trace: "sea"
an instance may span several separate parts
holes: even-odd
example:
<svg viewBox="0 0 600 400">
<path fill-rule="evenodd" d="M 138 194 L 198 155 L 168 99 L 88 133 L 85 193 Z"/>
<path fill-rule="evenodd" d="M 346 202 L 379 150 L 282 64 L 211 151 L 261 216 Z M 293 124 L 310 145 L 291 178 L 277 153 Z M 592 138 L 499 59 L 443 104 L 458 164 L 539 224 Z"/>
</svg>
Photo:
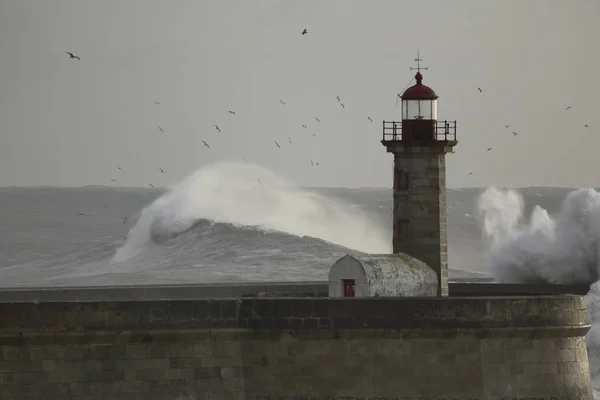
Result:
<svg viewBox="0 0 600 400">
<path fill-rule="evenodd" d="M 96 186 L 62 188 L 52 187 L 0 187 L 0 287 L 71 286 L 150 284 L 325 280 L 332 264 L 344 254 L 387 253 L 391 251 L 392 217 L 392 192 L 390 188 L 312 188 L 300 187 L 260 165 L 231 162 L 221 162 L 204 166 L 170 188 L 139 188 Z M 600 284 L 596 283 L 600 275 L 600 193 L 592 188 L 529 187 L 525 188 L 490 187 L 483 188 L 456 188 L 447 190 L 447 212 L 450 279 L 491 278 L 498 282 L 533 282 L 590 284 L 590 291 L 587 296 L 588 320 L 593 325 L 587 337 L 595 399 L 600 399 Z"/>
</svg>

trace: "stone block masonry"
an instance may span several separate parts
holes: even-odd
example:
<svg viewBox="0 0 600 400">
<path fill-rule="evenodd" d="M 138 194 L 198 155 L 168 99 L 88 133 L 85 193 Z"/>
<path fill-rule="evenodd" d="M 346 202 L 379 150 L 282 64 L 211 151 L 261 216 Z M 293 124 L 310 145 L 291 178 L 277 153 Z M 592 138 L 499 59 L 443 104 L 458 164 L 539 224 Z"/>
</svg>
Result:
<svg viewBox="0 0 600 400">
<path fill-rule="evenodd" d="M 446 215 L 445 146 L 435 146 L 431 148 L 414 146 L 409 148 L 397 145 L 388 146 L 388 151 L 394 153 L 394 218 L 393 253 L 406 253 L 424 262 L 438 274 L 439 295 L 448 296 L 447 220 Z M 406 224 L 404 228 L 397 225 Z"/>
<path fill-rule="evenodd" d="M 439 399 L 591 399 L 588 363 L 584 336 L 588 329 L 583 298 L 578 296 L 540 296 L 536 297 L 445 298 L 365 298 L 343 299 L 311 298 L 271 298 L 158 301 L 100 302 L 0 303 L 0 399 L 78 399 L 143 400 L 216 399 L 220 400 L 393 399 L 413 400 Z"/>
</svg>

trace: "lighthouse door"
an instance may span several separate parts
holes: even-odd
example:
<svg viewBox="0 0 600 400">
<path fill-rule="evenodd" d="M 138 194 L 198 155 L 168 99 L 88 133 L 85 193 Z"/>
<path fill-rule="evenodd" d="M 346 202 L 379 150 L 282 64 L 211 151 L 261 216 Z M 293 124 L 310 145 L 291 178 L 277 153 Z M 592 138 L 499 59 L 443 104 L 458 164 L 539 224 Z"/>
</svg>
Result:
<svg viewBox="0 0 600 400">
<path fill-rule="evenodd" d="M 355 280 L 353 279 L 343 279 L 342 281 L 343 293 L 343 297 L 355 297 Z"/>
</svg>

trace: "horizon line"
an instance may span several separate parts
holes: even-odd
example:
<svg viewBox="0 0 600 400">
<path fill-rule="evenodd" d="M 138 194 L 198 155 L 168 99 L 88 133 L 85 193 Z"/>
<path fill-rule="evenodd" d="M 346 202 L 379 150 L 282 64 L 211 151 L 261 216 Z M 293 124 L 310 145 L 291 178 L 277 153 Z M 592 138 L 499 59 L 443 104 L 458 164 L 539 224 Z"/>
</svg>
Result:
<svg viewBox="0 0 600 400">
<path fill-rule="evenodd" d="M 0 186 L 0 189 L 38 189 L 42 188 L 63 189 L 103 188 L 120 189 L 137 189 L 160 190 L 169 190 L 169 187 L 157 186 L 153 187 L 143 186 L 130 186 L 108 185 L 100 185 L 91 184 L 87 185 L 78 185 L 74 186 L 58 185 L 14 185 Z M 597 188 L 594 186 L 536 186 L 518 186 L 512 187 L 500 185 L 488 185 L 486 186 L 469 186 L 447 187 L 446 190 L 477 189 L 483 189 L 495 186 L 503 188 L 519 189 L 534 188 L 547 188 L 570 189 L 577 189 L 585 187 L 592 188 Z M 392 190 L 394 187 L 370 186 L 354 186 L 350 187 L 342 186 L 292 186 L 294 187 L 306 189 L 350 189 L 359 190 L 363 189 L 378 190 Z"/>
</svg>

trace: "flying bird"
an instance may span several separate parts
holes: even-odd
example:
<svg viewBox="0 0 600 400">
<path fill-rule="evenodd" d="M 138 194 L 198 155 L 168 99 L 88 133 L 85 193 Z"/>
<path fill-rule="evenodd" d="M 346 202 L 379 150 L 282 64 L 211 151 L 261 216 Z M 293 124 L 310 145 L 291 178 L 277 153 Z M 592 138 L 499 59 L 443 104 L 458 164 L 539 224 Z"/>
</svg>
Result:
<svg viewBox="0 0 600 400">
<path fill-rule="evenodd" d="M 70 59 L 76 59 L 81 60 L 80 57 L 77 56 L 70 52 L 66 52 L 66 54 L 68 54 Z"/>
<path fill-rule="evenodd" d="M 586 124 L 585 123 L 584 127 L 588 128 L 588 125 Z"/>
<path fill-rule="evenodd" d="M 243 158 L 242 160 L 243 160 L 245 164 L 249 163 Z"/>
<path fill-rule="evenodd" d="M 472 175 L 474 173 L 471 172 L 467 175 Z"/>
<path fill-rule="evenodd" d="M 160 102 L 156 101 L 154 101 L 154 104 L 159 105 L 160 105 Z"/>
<path fill-rule="evenodd" d="M 280 100 L 280 103 L 285 106 L 287 104 L 282 100 Z"/>
<path fill-rule="evenodd" d="M 315 162 L 316 166 L 319 166 L 320 165 L 319 162 Z"/>
<path fill-rule="evenodd" d="M 84 216 L 87 214 L 83 213 L 78 213 L 79 216 Z"/>
<path fill-rule="evenodd" d="M 122 170 L 122 169 L 119 165 L 115 166 L 118 168 L 116 169 Z"/>
<path fill-rule="evenodd" d="M 161 168 L 159 168 L 159 171 L 162 173 L 164 173 L 164 170 Z"/>
<path fill-rule="evenodd" d="M 278 142 L 276 141 L 274 141 L 274 142 L 276 146 L 277 147 L 281 149 L 281 148 Z"/>
<path fill-rule="evenodd" d="M 229 112 L 230 114 L 235 115 L 235 112 L 230 110 Z"/>
<path fill-rule="evenodd" d="M 519 133 L 512 131 L 514 132 L 512 132 L 514 136 L 517 136 L 518 134 Z"/>
<path fill-rule="evenodd" d="M 341 107 L 344 108 L 345 108 L 345 105 L 342 103 L 340 103 Z"/>
<path fill-rule="evenodd" d="M 153 184 L 149 184 L 150 187 L 154 188 L 155 186 Z"/>
<path fill-rule="evenodd" d="M 313 165 L 314 167 L 314 163 L 313 160 L 310 161 L 312 167 Z"/>
<path fill-rule="evenodd" d="M 307 128 L 307 126 L 303 124 L 302 126 L 303 128 Z"/>
<path fill-rule="evenodd" d="M 307 34 L 307 29 L 304 29 L 301 34 L 303 35 Z"/>
<path fill-rule="evenodd" d="M 263 185 L 260 179 L 257 178 L 257 181 L 262 187 Z"/>
<path fill-rule="evenodd" d="M 510 125 L 506 125 L 503 127 L 508 128 L 510 127 Z"/>
<path fill-rule="evenodd" d="M 288 137 L 288 139 L 290 146 L 292 146 L 292 142 L 291 138 Z"/>
<path fill-rule="evenodd" d="M 317 117 L 315 117 L 315 120 L 319 123 L 320 123 L 320 119 Z"/>
<path fill-rule="evenodd" d="M 116 180 L 111 178 L 110 181 L 115 182 L 116 184 L 117 181 Z"/>
<path fill-rule="evenodd" d="M 219 132 L 221 132 L 220 127 L 219 129 L 218 125 L 215 125 L 216 130 Z"/>
<path fill-rule="evenodd" d="M 572 106 L 568 106 L 568 108 L 567 106 L 565 110 L 568 110 L 572 108 Z"/>
<path fill-rule="evenodd" d="M 482 93 L 482 89 L 480 88 L 478 88 L 478 90 L 481 94 Z"/>
<path fill-rule="evenodd" d="M 123 223 L 125 224 L 127 221 L 127 217 L 124 217 Z"/>
<path fill-rule="evenodd" d="M 160 132 L 164 133 L 164 131 L 161 127 L 157 125 L 158 128 Z"/>
<path fill-rule="evenodd" d="M 206 141 L 202 140 L 203 143 L 205 147 L 210 148 L 210 147 L 207 143 Z"/>
<path fill-rule="evenodd" d="M 371 123 L 372 121 L 372 120 L 370 116 L 368 116 L 368 119 Z"/>
<path fill-rule="evenodd" d="M 487 149 L 488 152 L 492 150 L 491 146 L 490 148 Z"/>
<path fill-rule="evenodd" d="M 341 100 L 339 96 L 340 95 L 336 95 L 337 101 L 340 102 L 341 102 Z"/>
</svg>

